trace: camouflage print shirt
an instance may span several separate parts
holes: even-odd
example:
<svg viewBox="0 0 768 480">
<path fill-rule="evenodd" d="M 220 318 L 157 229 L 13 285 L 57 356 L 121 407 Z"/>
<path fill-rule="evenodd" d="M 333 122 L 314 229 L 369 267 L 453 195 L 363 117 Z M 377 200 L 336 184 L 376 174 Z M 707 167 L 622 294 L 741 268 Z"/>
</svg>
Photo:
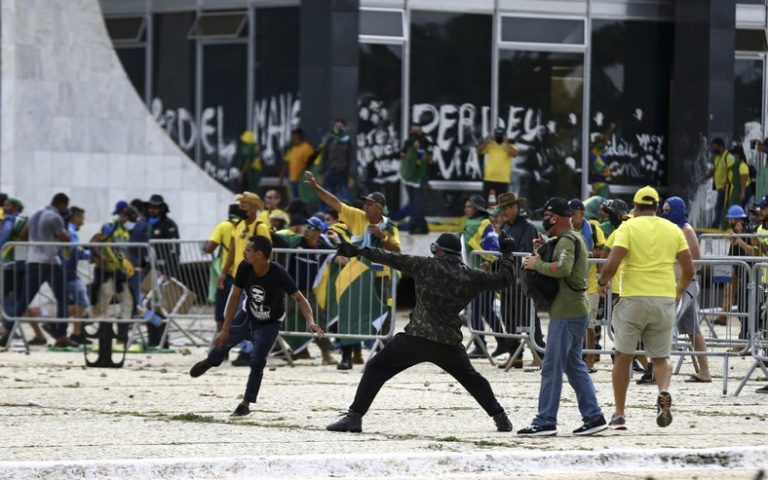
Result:
<svg viewBox="0 0 768 480">
<path fill-rule="evenodd" d="M 412 277 L 415 283 L 416 305 L 405 328 L 407 334 L 418 336 L 443 344 L 459 345 L 462 340 L 460 312 L 477 294 L 484 291 L 504 289 L 513 283 L 515 276 L 515 270 L 513 258 L 505 256 L 500 260 L 498 272 L 490 273 L 467 266 L 458 256 L 448 255 L 440 258 L 403 255 L 369 247 L 360 250 L 360 255 L 378 263 L 390 266 Z"/>
</svg>

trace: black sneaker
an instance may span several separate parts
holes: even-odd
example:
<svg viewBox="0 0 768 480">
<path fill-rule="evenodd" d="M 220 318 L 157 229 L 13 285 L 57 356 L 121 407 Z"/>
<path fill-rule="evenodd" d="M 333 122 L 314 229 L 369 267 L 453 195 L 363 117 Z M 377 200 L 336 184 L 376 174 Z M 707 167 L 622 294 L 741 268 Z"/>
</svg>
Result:
<svg viewBox="0 0 768 480">
<path fill-rule="evenodd" d="M 636 384 L 640 385 L 645 384 L 655 384 L 656 382 L 655 378 L 652 372 L 650 371 L 645 371 L 645 372 L 641 377 L 641 378 L 636 381 Z"/>
<path fill-rule="evenodd" d="M 191 377 L 196 378 L 204 374 L 208 370 L 213 367 L 206 358 L 198 362 L 191 368 L 189 373 Z"/>
<path fill-rule="evenodd" d="M 247 405 L 239 404 L 236 408 L 230 415 L 230 419 L 241 419 L 248 416 L 252 413 Z"/>
<path fill-rule="evenodd" d="M 244 353 L 245 352 L 240 352 L 236 358 L 236 359 L 231 362 L 232 367 L 233 366 L 249 366 L 250 364 L 250 354 Z"/>
<path fill-rule="evenodd" d="M 660 427 L 666 427 L 672 423 L 673 418 L 671 412 L 672 396 L 667 392 L 660 392 L 657 398 L 657 425 Z"/>
<path fill-rule="evenodd" d="M 767 394 L 768 392 L 768 385 L 766 385 L 755 390 L 755 393 L 763 394 Z"/>
<path fill-rule="evenodd" d="M 353 368 L 352 365 L 352 360 L 351 356 L 347 358 L 342 358 L 342 359 L 337 365 L 337 370 L 350 370 Z"/>
<path fill-rule="evenodd" d="M 91 345 L 93 342 L 87 338 L 82 334 L 79 335 L 71 334 L 69 338 L 69 342 L 74 345 L 76 346 L 85 345 Z"/>
<path fill-rule="evenodd" d="M 557 435 L 557 429 L 555 425 L 543 426 L 536 425 L 532 425 L 524 429 L 517 431 L 517 435 L 522 436 L 550 436 Z"/>
<path fill-rule="evenodd" d="M 579 436 L 583 436 L 595 434 L 604 430 L 608 428 L 608 425 L 604 417 L 601 414 L 601 416 L 586 422 L 580 427 L 573 431 L 573 434 Z"/>
<path fill-rule="evenodd" d="M 506 412 L 502 411 L 502 412 L 493 416 L 493 419 L 497 429 L 497 431 L 502 432 L 511 432 L 513 429 L 513 425 L 507 416 Z"/>
<path fill-rule="evenodd" d="M 349 410 L 342 418 L 331 424 L 326 427 L 326 430 L 340 432 L 349 432 L 358 433 L 362 432 L 362 415 L 356 412 Z"/>
<path fill-rule="evenodd" d="M 611 420 L 609 424 L 609 428 L 613 430 L 618 430 L 623 431 L 627 430 L 626 421 L 624 416 L 613 415 Z"/>
</svg>

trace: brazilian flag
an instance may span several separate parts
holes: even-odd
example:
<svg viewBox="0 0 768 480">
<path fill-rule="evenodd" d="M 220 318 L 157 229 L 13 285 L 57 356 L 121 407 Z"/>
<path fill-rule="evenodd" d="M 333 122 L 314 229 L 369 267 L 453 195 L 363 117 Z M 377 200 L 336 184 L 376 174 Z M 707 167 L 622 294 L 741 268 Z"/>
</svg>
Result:
<svg viewBox="0 0 768 480">
<path fill-rule="evenodd" d="M 377 334 L 381 330 L 388 313 L 387 300 L 382 298 L 382 294 L 389 295 L 387 291 L 382 292 L 381 284 L 390 280 L 386 277 L 376 278 L 377 267 L 368 260 L 363 258 L 353 258 L 339 273 L 335 283 L 335 291 L 338 308 L 338 333 L 343 334 L 368 335 Z M 346 345 L 356 344 L 360 340 L 342 339 L 341 344 Z"/>
</svg>

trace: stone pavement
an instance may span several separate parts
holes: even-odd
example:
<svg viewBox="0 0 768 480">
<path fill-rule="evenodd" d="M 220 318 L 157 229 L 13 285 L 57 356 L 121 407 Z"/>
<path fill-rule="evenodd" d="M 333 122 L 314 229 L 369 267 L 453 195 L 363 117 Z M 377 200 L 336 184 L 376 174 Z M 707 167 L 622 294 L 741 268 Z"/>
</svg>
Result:
<svg viewBox="0 0 768 480">
<path fill-rule="evenodd" d="M 0 413 L 3 423 L 0 445 L 0 478 L 68 478 L 73 470 L 61 469 L 62 462 L 75 462 L 83 472 L 89 461 L 100 461 L 101 477 L 109 477 L 109 462 L 115 459 L 234 459 L 258 456 L 262 462 L 275 458 L 275 473 L 287 462 L 310 455 L 331 459 L 308 476 L 357 476 L 353 460 L 369 458 L 368 476 L 454 474 L 462 478 L 493 478 L 493 474 L 509 475 L 500 463 L 518 462 L 517 472 L 547 472 L 547 479 L 568 473 L 568 478 L 640 478 L 644 471 L 655 472 L 676 449 L 710 449 L 674 465 L 695 469 L 670 472 L 656 478 L 689 478 L 688 474 L 707 468 L 698 478 L 754 478 L 756 467 L 768 463 L 768 449 L 749 450 L 741 447 L 763 447 L 768 439 L 766 397 L 753 392 L 761 384 L 756 376 L 739 397 L 721 397 L 719 384 L 684 384 L 682 374 L 672 380 L 674 423 L 664 430 L 655 425 L 655 386 L 629 386 L 628 432 L 608 432 L 589 438 L 575 437 L 569 432 L 581 423 L 572 389 L 564 386 L 557 437 L 530 439 L 495 431 L 493 423 L 459 384 L 432 364 L 420 365 L 403 373 L 384 386 L 364 421 L 364 434 L 334 434 L 323 429 L 350 405 L 361 373 L 360 365 L 346 373 L 320 364 L 319 359 L 297 361 L 294 368 L 277 359 L 270 359 L 258 403 L 252 406 L 253 413 L 246 421 L 228 422 L 228 415 L 242 395 L 249 369 L 224 366 L 193 380 L 187 375 L 190 366 L 205 355 L 204 348 L 180 349 L 174 354 L 129 354 L 125 368 L 114 370 L 84 369 L 82 354 L 33 350 L 31 354 L 0 352 Z M 517 429 L 526 426 L 534 416 L 540 375 L 536 372 L 516 370 L 506 373 L 481 359 L 474 364 L 489 380 Z M 594 379 L 606 417 L 611 414 L 610 358 L 604 355 Z M 732 391 L 751 362 L 750 358 L 731 359 Z M 587 453 L 589 470 L 582 473 L 572 455 Z M 650 449 L 666 451 L 638 464 L 633 458 Z M 433 466 L 447 463 L 447 458 L 456 460 L 450 471 L 437 474 Z M 16 462 L 47 461 L 46 470 L 33 463 L 18 471 Z M 166 473 L 167 478 L 194 478 L 188 470 L 185 475 Z M 422 454 L 441 454 L 431 460 L 418 460 Z M 715 359 L 712 372 L 719 373 L 722 366 Z M 478 467 L 477 453 L 488 461 Z M 216 478 L 223 473 L 214 469 L 208 478 Z M 334 473 L 333 464 L 346 466 Z M 609 471 L 626 465 L 621 473 Z M 691 373 L 690 363 L 682 371 Z M 234 472 L 231 464 L 224 471 Z"/>
</svg>

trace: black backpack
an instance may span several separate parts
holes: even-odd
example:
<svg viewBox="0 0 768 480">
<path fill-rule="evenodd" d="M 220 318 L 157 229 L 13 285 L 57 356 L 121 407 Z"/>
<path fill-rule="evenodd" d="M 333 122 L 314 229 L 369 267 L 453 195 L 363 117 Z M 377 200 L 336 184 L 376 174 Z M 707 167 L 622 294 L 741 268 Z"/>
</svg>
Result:
<svg viewBox="0 0 768 480">
<path fill-rule="evenodd" d="M 545 312 L 549 310 L 559 290 L 559 282 L 557 278 L 546 276 L 534 270 L 526 270 L 521 267 L 521 273 L 519 276 L 523 294 L 532 300 L 537 311 Z M 581 243 L 571 235 L 566 234 L 561 237 L 556 238 L 548 241 L 537 250 L 543 262 L 552 262 L 556 245 L 560 238 L 566 238 L 574 243 L 574 262 L 579 258 L 580 248 Z M 586 291 L 586 288 L 576 288 L 571 284 L 569 279 L 565 279 L 566 284 L 571 290 L 578 291 Z"/>
</svg>

